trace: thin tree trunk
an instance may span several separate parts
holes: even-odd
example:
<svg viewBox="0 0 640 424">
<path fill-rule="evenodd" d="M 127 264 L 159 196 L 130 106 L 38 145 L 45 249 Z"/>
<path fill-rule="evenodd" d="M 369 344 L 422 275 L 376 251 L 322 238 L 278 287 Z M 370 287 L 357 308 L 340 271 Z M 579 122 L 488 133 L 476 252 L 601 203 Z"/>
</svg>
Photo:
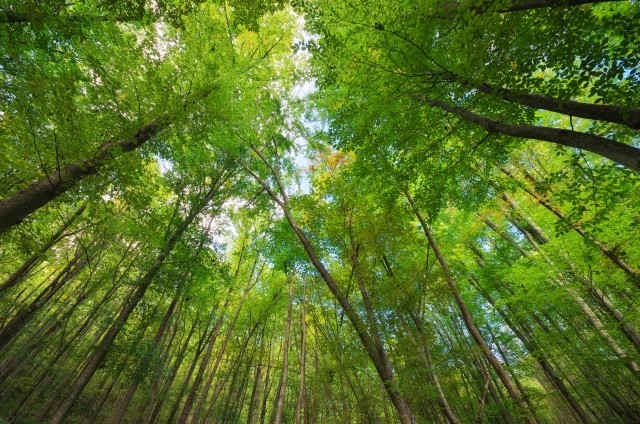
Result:
<svg viewBox="0 0 640 424">
<path fill-rule="evenodd" d="M 184 423 L 186 422 L 191 411 L 192 406 L 200 386 L 205 371 L 208 366 L 214 346 L 216 341 L 222 324 L 224 311 L 228 305 L 230 296 L 234 287 L 230 286 L 228 293 L 218 319 L 212 330 L 211 335 L 207 344 L 207 349 L 201 362 L 197 373 L 182 410 L 179 419 L 179 423 Z M 198 246 L 198 251 L 202 248 L 204 241 Z M 236 272 L 236 277 L 240 267 L 240 263 L 239 262 Z M 242 260 L 242 251 L 240 260 Z"/>
<path fill-rule="evenodd" d="M 634 346 L 637 351 L 640 352 L 640 335 L 632 324 L 627 321 L 623 313 L 619 311 L 605 293 L 596 287 L 584 276 L 576 269 L 574 264 L 567 257 L 567 260 L 573 271 L 602 310 L 616 321 L 627 338 Z M 526 224 L 526 228 L 513 221 L 511 221 L 518 230 L 529 242 L 545 259 L 552 266 L 552 260 L 539 248 L 539 241 L 545 243 L 549 241 L 543 232 L 507 194 L 503 193 L 500 197 L 509 205 L 510 205 L 519 219 L 523 220 Z M 533 235 L 529 230 L 534 231 Z"/>
<path fill-rule="evenodd" d="M 72 259 L 67 265 L 56 277 L 28 306 L 18 312 L 0 331 L 0 351 L 4 350 L 22 328 L 28 324 L 34 316 L 58 291 L 62 287 L 80 273 L 88 261 L 83 250 L 79 248 Z"/>
<path fill-rule="evenodd" d="M 153 263 L 138 283 L 138 288 L 123 306 L 118 316 L 101 341 L 72 385 L 69 392 L 52 417 L 51 424 L 58 424 L 62 422 L 106 356 L 109 348 L 119 333 L 133 311 L 143 297 L 165 260 L 170 254 L 180 238 L 196 217 L 214 196 L 218 189 L 217 185 L 210 189 L 198 206 L 194 206 L 190 212 L 184 220 L 169 237 L 167 243 L 156 257 Z M 218 184 L 224 179 L 221 173 L 218 179 Z"/>
<path fill-rule="evenodd" d="M 507 391 L 527 421 L 533 423 L 535 420 L 523 399 L 522 395 L 517 388 L 500 362 L 495 356 L 479 331 L 460 293 L 447 264 L 430 230 L 408 191 L 403 189 L 405 195 L 414 213 L 418 219 L 428 241 L 435 254 L 437 259 L 440 264 L 455 301 L 461 314 L 466 327 L 469 332 L 476 343 L 480 348 L 484 356 L 496 373 Z"/>
<path fill-rule="evenodd" d="M 157 402 L 150 402 L 151 409 L 148 414 L 144 414 L 143 422 L 148 424 L 156 421 L 156 419 L 162 408 L 170 390 L 178 374 L 179 369 L 185 358 L 188 350 L 191 339 L 195 333 L 200 323 L 197 318 L 194 319 L 190 329 L 186 336 L 183 343 L 179 342 L 176 348 L 178 352 L 174 355 L 174 360 L 170 368 L 171 374 L 160 390 L 159 384 L 155 386 L 157 390 L 152 394 L 156 395 L 156 391 L 159 393 Z M 176 336 L 179 332 L 178 327 L 179 322 L 176 322 L 171 341 L 172 343 Z M 166 356 L 171 356 L 171 342 L 165 349 Z M 157 381 L 162 377 L 159 372 L 156 377 Z"/>
<path fill-rule="evenodd" d="M 560 278 L 551 277 L 558 286 L 563 287 L 584 313 L 588 322 L 596 331 L 608 345 L 616 356 L 622 360 L 625 365 L 636 377 L 640 377 L 640 369 L 634 361 L 630 360 L 627 354 L 610 335 L 600 320 L 590 307 L 574 288 L 568 287 L 564 281 Z M 482 220 L 512 246 L 521 253 L 523 257 L 528 258 L 529 254 L 509 235 L 496 226 L 495 224 L 486 218 Z M 547 255 L 538 250 L 537 244 L 533 244 L 534 248 L 539 252 L 552 270 L 555 270 L 555 265 Z"/>
<path fill-rule="evenodd" d="M 86 209 L 86 204 L 84 204 L 67 220 L 63 224 L 47 241 L 40 249 L 24 262 L 25 263 L 0 285 L 0 293 L 14 286 L 22 280 L 49 249 L 63 238 L 63 234 Z"/>
<path fill-rule="evenodd" d="M 281 200 L 268 184 L 267 184 L 254 172 L 241 163 L 243 167 L 263 188 L 282 210 L 290 226 L 302 245 L 314 266 L 344 311 L 355 330 L 362 344 L 372 361 L 389 397 L 397 410 L 401 424 L 415 424 L 415 418 L 408 404 L 398 390 L 393 370 L 386 367 L 379 351 L 367 330 L 365 325 L 339 286 L 325 267 L 318 257 L 313 246 L 305 234 L 298 225 L 290 210 L 289 201 L 278 173 L 268 162 L 261 152 L 254 149 L 254 151 L 271 171 L 277 181 L 278 189 L 282 196 Z"/>
<path fill-rule="evenodd" d="M 526 325 L 522 324 L 520 327 L 515 324 L 508 314 L 502 311 L 496 304 L 492 296 L 482 289 L 478 281 L 472 277 L 471 282 L 490 305 L 492 305 L 498 314 L 523 344 L 527 350 L 539 364 L 543 372 L 555 387 L 563 398 L 569 405 L 576 416 L 585 424 L 593 422 L 591 419 L 567 388 L 562 379 L 558 377 L 558 374 L 543 355 L 544 349 L 539 347 L 533 336 L 533 331 Z"/>
<path fill-rule="evenodd" d="M 143 372 L 148 365 L 145 361 L 139 364 L 137 372 L 134 375 L 134 379 L 131 383 L 125 395 L 111 421 L 114 424 L 118 424 L 122 421 L 131 401 L 133 398 L 136 392 L 142 376 L 136 374 Z M 154 336 L 153 343 L 154 349 L 158 346 L 161 339 L 164 335 L 167 327 L 181 295 L 179 290 L 175 295 L 158 328 Z"/>
<path fill-rule="evenodd" d="M 413 313 L 409 313 L 415 325 L 419 338 L 417 341 L 419 355 L 427 371 L 431 383 L 436 390 L 439 405 L 442 413 L 447 421 L 452 424 L 460 424 L 459 420 L 451 408 L 442 388 L 438 377 L 434 370 L 431 355 L 431 351 L 429 347 L 425 329 L 421 318 L 417 315 Z"/>
<path fill-rule="evenodd" d="M 201 412 L 209 394 L 209 390 L 214 379 L 217 373 L 218 368 L 226 351 L 226 348 L 230 340 L 239 316 L 247 296 L 252 287 L 255 285 L 261 273 L 263 268 L 261 268 L 253 283 L 252 282 L 254 272 L 260 255 L 256 255 L 256 258 L 253 264 L 251 272 L 239 303 L 236 309 L 232 320 L 226 333 L 217 355 L 212 369 L 203 389 L 202 394 L 197 404 L 192 421 L 197 424 Z M 221 314 L 216 325 L 217 329 L 216 331 L 219 332 L 225 316 Z M 225 301 L 225 308 L 228 303 L 229 302 Z M 202 372 L 206 371 L 206 367 Z M 264 262 L 262 266 L 264 267 Z"/>
<path fill-rule="evenodd" d="M 186 423 L 189 417 L 193 403 L 196 397 L 205 372 L 209 364 L 213 349 L 223 322 L 223 314 L 226 308 L 228 300 L 222 308 L 221 314 L 213 328 L 207 343 L 207 349 L 198 369 L 197 373 L 182 410 L 178 422 L 181 423 Z M 193 422 L 197 422 L 194 416 Z"/>
<path fill-rule="evenodd" d="M 527 215 L 517 203 L 507 193 L 503 193 L 499 196 L 505 203 L 509 205 L 518 217 L 525 222 L 527 232 L 531 233 L 536 239 L 538 244 L 544 244 L 549 242 L 549 238 L 539 226 L 531 219 Z M 496 185 L 493 186 L 497 187 Z"/>
<path fill-rule="evenodd" d="M 277 394 L 276 401 L 274 424 L 281 424 L 283 418 L 284 404 L 286 396 L 286 387 L 288 376 L 288 364 L 289 350 L 292 316 L 293 298 L 292 289 L 294 276 L 289 276 L 288 287 L 289 300 L 285 328 L 283 346 L 283 357 L 281 377 Z"/>
<path fill-rule="evenodd" d="M 247 350 L 247 346 L 256 330 L 258 329 L 262 321 L 266 316 L 262 313 L 255 324 L 250 330 L 247 337 L 246 337 L 239 350 L 239 354 L 237 355 L 232 363 L 230 368 L 224 379 L 219 379 L 214 390 L 214 392 L 209 402 L 210 404 L 205 414 L 205 418 L 211 415 L 212 412 L 223 389 L 232 373 L 234 373 L 236 368 L 240 366 L 241 361 Z"/>
<path fill-rule="evenodd" d="M 262 352 L 259 359 L 254 375 L 254 382 L 252 390 L 251 398 L 247 415 L 247 424 L 257 424 L 260 412 L 259 403 L 261 389 L 262 377 L 262 362 L 264 350 L 264 347 L 262 347 Z M 263 338 L 264 336 L 264 330 L 263 332 Z"/>
<path fill-rule="evenodd" d="M 263 392 L 264 392 L 261 404 L 259 420 L 260 424 L 264 424 L 266 416 L 267 409 L 267 405 L 272 384 L 271 376 L 272 368 L 268 365 L 271 364 L 272 354 L 272 344 L 273 338 L 271 338 L 269 344 L 267 361 L 267 368 L 265 377 L 264 386 Z"/>
<path fill-rule="evenodd" d="M 181 386 L 178 394 L 174 402 L 172 409 L 168 418 L 166 422 L 172 422 L 179 409 L 182 399 L 186 391 L 194 371 L 198 363 L 200 356 L 204 350 L 208 339 L 209 339 L 208 335 L 210 334 L 208 330 L 203 332 L 203 333 L 197 344 L 196 350 L 193 358 L 191 361 L 190 366 Z M 210 320 L 205 327 L 209 326 Z"/>
<path fill-rule="evenodd" d="M 307 421 L 303 418 L 307 416 L 306 395 L 306 341 L 307 337 L 306 314 L 306 301 L 305 297 L 306 293 L 306 281 L 303 285 L 303 291 L 300 310 L 300 317 L 301 337 L 299 355 L 300 378 L 298 391 L 298 395 L 295 407 L 294 422 L 296 424 L 302 424 Z"/>
<path fill-rule="evenodd" d="M 631 267 L 620 257 L 616 253 L 594 237 L 586 232 L 578 223 L 569 222 L 563 213 L 545 197 L 538 193 L 526 184 L 521 182 L 514 174 L 503 168 L 499 168 L 503 173 L 518 182 L 520 187 L 528 194 L 578 234 L 593 244 L 615 265 L 627 274 L 636 285 L 640 289 L 640 276 L 637 270 Z M 530 175 L 525 176 L 530 180 L 534 180 Z"/>
</svg>

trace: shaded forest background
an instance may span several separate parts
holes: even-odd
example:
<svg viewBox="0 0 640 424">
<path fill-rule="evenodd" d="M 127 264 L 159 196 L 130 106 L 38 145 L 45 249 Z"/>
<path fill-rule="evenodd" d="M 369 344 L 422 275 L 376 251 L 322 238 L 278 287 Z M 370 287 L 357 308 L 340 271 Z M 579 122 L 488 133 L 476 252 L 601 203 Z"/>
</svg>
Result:
<svg viewBox="0 0 640 424">
<path fill-rule="evenodd" d="M 448 423 L 640 423 L 640 5 L 637 1 L 539 0 L 327 1 L 52 0 L 1 3 L 0 14 L 0 422 L 21 423 Z"/>
</svg>

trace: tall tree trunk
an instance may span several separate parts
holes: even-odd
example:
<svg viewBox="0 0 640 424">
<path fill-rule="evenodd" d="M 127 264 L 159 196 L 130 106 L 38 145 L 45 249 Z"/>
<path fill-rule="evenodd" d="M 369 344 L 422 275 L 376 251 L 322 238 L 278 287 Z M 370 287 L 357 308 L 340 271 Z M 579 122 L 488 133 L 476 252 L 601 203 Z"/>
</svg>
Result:
<svg viewBox="0 0 640 424">
<path fill-rule="evenodd" d="M 24 262 L 23 265 L 4 281 L 0 286 L 0 293 L 14 286 L 22 280 L 33 268 L 36 263 L 40 261 L 42 257 L 49 249 L 63 238 L 63 234 L 86 209 L 86 204 L 84 204 L 67 220 L 63 224 L 47 241 L 41 248 Z"/>
<path fill-rule="evenodd" d="M 209 364 L 212 353 L 220 330 L 223 322 L 223 317 L 228 301 L 227 301 L 220 312 L 221 315 L 216 322 L 213 328 L 207 343 L 207 349 L 198 369 L 197 373 L 186 400 L 178 420 L 179 423 L 186 423 L 190 414 L 192 406 L 196 397 L 205 372 Z M 198 421 L 194 418 L 193 423 Z"/>
<path fill-rule="evenodd" d="M 627 338 L 634 346 L 637 351 L 640 352 L 640 335 L 632 324 L 627 321 L 624 314 L 619 310 L 615 306 L 606 294 L 601 290 L 594 286 L 592 282 L 578 270 L 569 258 L 565 258 L 574 273 L 604 313 L 611 317 L 617 323 L 624 334 Z M 507 194 L 503 193 L 500 197 L 512 208 L 518 219 L 525 223 L 526 228 L 514 220 L 509 220 L 529 242 L 537 252 L 541 254 L 547 263 L 554 268 L 551 258 L 540 248 L 539 244 L 542 240 L 543 243 L 550 241 L 544 233 Z"/>
<path fill-rule="evenodd" d="M 574 231 L 586 240 L 594 245 L 615 265 L 627 274 L 635 285 L 640 288 L 640 275 L 637 270 L 628 265 L 621 257 L 603 243 L 588 233 L 577 223 L 569 222 L 564 214 L 559 208 L 554 205 L 545 197 L 537 192 L 527 184 L 521 181 L 512 173 L 504 168 L 499 168 L 503 173 L 516 181 L 522 189 L 539 203 L 552 213 L 561 221 L 570 227 Z M 527 179 L 533 182 L 533 177 L 526 175 Z"/>
<path fill-rule="evenodd" d="M 415 424 L 415 418 L 407 402 L 398 390 L 393 370 L 385 366 L 385 362 L 382 358 L 381 354 L 362 320 L 329 272 L 318 257 L 312 244 L 297 223 L 291 212 L 287 195 L 276 169 L 270 166 L 264 155 L 260 151 L 253 149 L 255 153 L 260 156 L 261 160 L 270 170 L 277 181 L 278 189 L 282 196 L 281 200 L 269 185 L 264 182 L 256 173 L 241 163 L 243 167 L 262 187 L 280 207 L 284 214 L 287 221 L 309 257 L 313 265 L 317 270 L 331 292 L 341 306 L 355 330 L 362 344 L 372 361 L 388 395 L 397 410 L 401 424 Z"/>
<path fill-rule="evenodd" d="M 180 238 L 201 211 L 215 195 L 219 188 L 217 185 L 212 187 L 197 206 L 193 206 L 188 215 L 169 237 L 166 244 L 159 253 L 150 267 L 138 283 L 138 288 L 130 298 L 126 301 L 117 317 L 101 341 L 72 385 L 67 395 L 52 417 L 51 424 L 58 424 L 62 422 L 106 356 L 110 347 L 131 314 L 143 297 L 165 260 L 170 254 Z M 222 173 L 218 179 L 218 184 L 223 177 Z"/>
<path fill-rule="evenodd" d="M 156 422 L 156 419 L 164 405 L 165 400 L 167 400 L 169 392 L 178 374 L 179 369 L 185 358 L 192 338 L 200 324 L 197 318 L 193 320 L 190 329 L 184 337 L 180 339 L 176 347 L 176 352 L 173 356 L 171 350 L 172 344 L 179 332 L 178 326 L 179 322 L 176 322 L 170 342 L 165 348 L 165 359 L 169 362 L 166 358 L 173 357 L 173 360 L 170 367 L 171 372 L 165 383 L 161 386 L 162 373 L 157 373 L 154 386 L 155 389 L 153 393 L 152 400 L 149 404 L 150 408 L 148 413 L 141 415 L 145 418 L 141 421 L 146 424 Z"/>
<path fill-rule="evenodd" d="M 477 83 L 466 80 L 455 74 L 448 72 L 437 76 L 451 82 L 458 82 L 466 86 L 472 87 L 478 91 L 498 97 L 509 102 L 515 103 L 538 109 L 546 110 L 576 117 L 615 123 L 627 126 L 633 129 L 640 130 L 640 109 L 580 102 L 540 95 L 513 91 L 509 89 L 489 84 L 485 82 Z"/>
<path fill-rule="evenodd" d="M 523 344 L 527 350 L 538 363 L 544 374 L 555 387 L 577 417 L 585 424 L 593 422 L 590 417 L 567 388 L 564 382 L 549 362 L 543 355 L 544 351 L 537 343 L 533 336 L 533 331 L 528 325 L 522 324 L 517 326 L 507 313 L 497 306 L 492 296 L 482 289 L 478 281 L 473 276 L 470 280 L 482 296 L 486 299 L 489 304 L 493 306 L 502 319 Z"/>
<path fill-rule="evenodd" d="M 589 4 L 620 1 L 625 0 L 514 0 L 503 3 L 498 3 L 498 6 L 493 10 L 497 13 L 507 13 L 531 10 L 543 8 L 570 7 L 574 7 Z M 468 10 L 472 10 L 477 14 L 482 14 L 487 12 L 494 3 L 489 1 L 474 2 L 446 1 L 437 2 L 434 13 L 435 17 L 452 18 L 458 13 L 463 13 Z"/>
<path fill-rule="evenodd" d="M 0 351 L 4 350 L 22 328 L 28 324 L 34 316 L 59 290 L 62 287 L 80 273 L 89 260 L 85 256 L 85 252 L 79 247 L 76 253 L 69 263 L 65 267 L 47 287 L 26 307 L 20 310 L 0 331 Z"/>
<path fill-rule="evenodd" d="M 196 406 L 192 422 L 197 423 L 200 417 L 200 414 L 208 397 L 211 385 L 217 373 L 218 368 L 226 352 L 226 348 L 230 340 L 248 293 L 258 280 L 263 268 L 261 268 L 254 281 L 252 281 L 257 264 L 260 256 L 256 255 L 249 278 L 243 291 L 242 296 L 236 309 L 234 315 L 220 347 L 213 366 L 209 373 L 210 374 L 203 389 L 202 394 Z M 223 313 L 219 318 L 216 325 L 218 333 L 224 320 Z M 229 302 L 225 301 L 225 309 Z M 194 393 L 194 400 L 197 393 Z M 204 376 L 205 367 L 202 377 Z"/>
<path fill-rule="evenodd" d="M 160 120 L 140 127 L 134 135 L 128 138 L 117 141 L 108 141 L 102 145 L 96 154 L 91 158 L 82 159 L 75 163 L 69 164 L 65 168 L 46 176 L 32 184 L 28 187 L 0 201 L 0 233 L 4 232 L 56 198 L 70 189 L 87 176 L 94 174 L 111 159 L 123 153 L 135 150 L 146 142 L 154 135 L 167 126 L 167 120 Z"/>
<path fill-rule="evenodd" d="M 412 312 L 410 316 L 414 323 L 419 337 L 416 341 L 418 349 L 419 355 L 426 369 L 432 385 L 436 390 L 438 398 L 438 404 L 445 419 L 452 424 L 460 424 L 459 420 L 451 408 L 442 388 L 438 377 L 434 370 L 429 346 L 425 329 L 421 317 Z"/>
<path fill-rule="evenodd" d="M 529 422 L 536 422 L 528 409 L 519 390 L 517 388 L 500 362 L 493 353 L 478 329 L 460 293 L 447 264 L 430 230 L 408 191 L 404 189 L 402 189 L 427 238 L 430 246 L 431 246 L 442 269 L 449 287 L 460 312 L 466 327 L 472 337 L 481 350 L 485 358 L 493 368 L 505 388 L 521 412 L 524 418 Z"/>
<path fill-rule="evenodd" d="M 283 351 L 282 372 L 276 399 L 274 424 L 282 424 L 284 406 L 286 395 L 286 387 L 288 376 L 288 366 L 289 350 L 292 316 L 293 298 L 292 289 L 294 276 L 288 276 L 288 299 L 289 297 L 283 344 Z"/>
<path fill-rule="evenodd" d="M 231 378 L 231 385 L 233 385 L 237 372 L 242 360 L 246 353 L 248 344 L 251 339 L 252 335 L 258 327 L 259 323 L 258 323 L 249 331 L 249 335 L 245 339 L 239 350 L 239 352 L 232 360 L 230 368 L 223 378 L 218 379 L 217 383 L 213 391 L 213 394 L 209 402 L 209 406 L 204 414 L 203 421 L 213 413 L 214 407 L 218 405 L 218 400 L 230 378 Z M 223 404 L 223 409 L 227 406 Z M 229 390 L 233 390 L 231 386 Z"/>
<path fill-rule="evenodd" d="M 574 288 L 570 287 L 560 278 L 552 277 L 552 280 L 559 286 L 565 288 L 567 292 L 584 313 L 587 320 L 590 324 L 608 345 L 616 356 L 621 359 L 627 368 L 636 376 L 640 378 L 640 369 L 634 361 L 630 360 L 627 354 L 618 344 L 608 332 L 600 320 L 591 308 L 577 292 Z M 484 217 L 483 221 L 496 232 L 512 246 L 521 253 L 522 256 L 528 258 L 530 254 L 522 248 L 513 238 L 488 219 Z M 534 247 L 540 254 L 552 270 L 556 269 L 555 265 L 547 255 L 539 250 L 536 243 Z"/>
<path fill-rule="evenodd" d="M 514 211 L 518 218 L 524 221 L 526 225 L 526 231 L 535 237 L 538 244 L 544 244 L 549 242 L 549 237 L 545 233 L 524 211 L 513 199 L 513 198 L 506 193 L 501 193 L 500 198 Z M 494 187 L 497 187 L 494 182 Z"/>
<path fill-rule="evenodd" d="M 229 303 L 230 297 L 233 291 L 233 286 L 231 286 L 227 292 L 227 296 L 222 307 L 219 311 L 220 316 L 213 328 L 207 344 L 207 349 L 198 369 L 197 373 L 182 410 L 179 419 L 179 423 L 186 423 L 191 411 L 192 406 L 197 394 L 205 372 L 209 364 L 212 352 L 224 319 L 224 314 Z M 236 277 L 237 277 L 242 259 L 242 255 L 244 251 L 244 244 L 236 271 Z M 202 244 L 201 244 L 198 249 L 202 248 Z"/>
<path fill-rule="evenodd" d="M 298 395 L 295 407 L 294 422 L 296 424 L 302 424 L 308 421 L 304 418 L 308 417 L 306 402 L 306 342 L 307 337 L 306 314 L 306 282 L 303 282 L 303 291 L 300 309 L 300 326 L 301 330 L 299 356 L 300 371 Z"/>
<path fill-rule="evenodd" d="M 131 401 L 133 398 L 136 392 L 142 376 L 137 374 L 143 373 L 149 363 L 144 361 L 139 364 L 137 372 L 134 375 L 134 379 L 131 383 L 127 391 L 111 421 L 114 424 L 118 424 L 122 421 Z M 164 335 L 177 304 L 181 296 L 180 290 L 175 295 L 158 328 L 154 336 L 153 341 L 154 350 L 159 344 L 161 339 Z"/>
<path fill-rule="evenodd" d="M 260 353 L 254 376 L 254 382 L 248 411 L 246 424 L 257 424 L 260 413 L 260 397 L 262 378 L 262 374 L 264 354 L 264 343 L 265 327 L 263 327 L 260 339 Z"/>
<path fill-rule="evenodd" d="M 199 360 L 200 356 L 204 350 L 207 343 L 209 332 L 206 330 L 198 341 L 193 358 L 191 361 L 189 368 L 174 402 L 172 409 L 166 422 L 172 422 L 179 409 L 182 399 L 186 391 Z M 205 327 L 206 329 L 210 325 L 210 320 Z"/>
<path fill-rule="evenodd" d="M 449 104 L 440 100 L 432 99 L 421 96 L 417 96 L 422 102 L 441 109 L 483 127 L 487 132 L 503 134 L 517 138 L 532 139 L 550 142 L 556 144 L 588 151 L 608 159 L 636 172 L 640 172 L 640 148 L 596 135 L 569 130 L 530 125 L 512 124 L 490 118 L 472 112 L 462 107 Z"/>
<path fill-rule="evenodd" d="M 267 367 L 264 384 L 263 395 L 261 402 L 260 412 L 259 417 L 259 423 L 264 424 L 266 416 L 267 410 L 267 406 L 270 392 L 272 384 L 272 367 L 270 366 L 272 357 L 272 344 L 273 338 L 271 338 L 269 343 L 268 352 L 267 362 Z"/>
</svg>

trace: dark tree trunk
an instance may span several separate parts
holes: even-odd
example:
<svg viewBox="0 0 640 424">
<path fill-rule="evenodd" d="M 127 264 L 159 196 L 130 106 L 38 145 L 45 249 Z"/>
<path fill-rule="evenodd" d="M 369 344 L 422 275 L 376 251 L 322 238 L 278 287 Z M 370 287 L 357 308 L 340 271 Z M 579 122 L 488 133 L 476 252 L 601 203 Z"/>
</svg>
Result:
<svg viewBox="0 0 640 424">
<path fill-rule="evenodd" d="M 628 265 L 619 255 L 600 241 L 588 233 L 578 224 L 568 221 L 563 212 L 544 196 L 540 194 L 527 184 L 522 182 L 512 173 L 504 168 L 499 168 L 502 172 L 516 181 L 522 189 L 553 214 L 561 221 L 567 225 L 578 234 L 593 244 L 615 265 L 627 274 L 635 285 L 640 288 L 640 275 L 637 270 Z M 533 180 L 533 177 L 527 175 L 528 180 Z"/>
<path fill-rule="evenodd" d="M 113 417 L 112 422 L 114 424 L 118 424 L 122 421 L 130 403 L 136 392 L 142 375 L 134 375 L 134 380 L 130 385 L 116 412 Z M 154 336 L 153 342 L 154 350 L 159 344 L 161 339 L 164 335 L 177 304 L 181 295 L 179 290 L 174 297 L 159 326 Z M 138 367 L 138 371 L 136 374 L 144 372 L 149 363 L 143 362 Z"/>
<path fill-rule="evenodd" d="M 486 83 L 477 84 L 470 81 L 464 80 L 459 76 L 452 73 L 438 74 L 438 76 L 448 81 L 457 82 L 476 89 L 481 92 L 501 98 L 509 102 L 519 104 L 530 107 L 559 113 L 576 117 L 621 124 L 629 127 L 633 129 L 640 130 L 640 109 L 580 102 L 534 94 L 515 92 L 509 89 L 496 86 Z"/>
<path fill-rule="evenodd" d="M 41 293 L 23 309 L 19 310 L 14 316 L 0 331 L 0 351 L 4 350 L 22 328 L 28 324 L 34 316 L 59 290 L 62 287 L 76 276 L 84 267 L 87 263 L 88 259 L 84 257 L 85 253 L 82 249 L 78 248 L 77 252 L 69 263 Z"/>
<path fill-rule="evenodd" d="M 507 13 L 545 8 L 574 7 L 589 4 L 601 3 L 619 1 L 625 0 L 514 0 L 503 4 L 501 3 L 495 10 L 496 13 Z M 451 18 L 458 14 L 470 9 L 477 14 L 482 14 L 487 12 L 494 3 L 488 2 L 481 3 L 475 2 L 470 5 L 462 4 L 458 1 L 444 1 L 436 4 L 436 8 L 434 15 L 438 17 Z"/>
<path fill-rule="evenodd" d="M 47 176 L 32 184 L 28 187 L 0 201 L 0 233 L 4 232 L 16 225 L 31 214 L 70 189 L 87 176 L 97 173 L 104 164 L 123 153 L 133 151 L 145 143 L 154 135 L 167 126 L 166 120 L 151 123 L 139 128 L 134 136 L 118 141 L 110 141 L 103 144 L 94 157 L 83 159 Z"/>
<path fill-rule="evenodd" d="M 287 315 L 284 332 L 282 370 L 281 377 L 277 393 L 276 402 L 274 424 L 281 424 L 282 422 L 284 409 L 284 404 L 286 396 L 286 387 L 288 378 L 289 350 L 292 317 L 293 297 L 292 292 L 293 280 L 293 276 L 289 276 L 288 287 L 288 294 L 289 300 L 288 304 Z"/>
<path fill-rule="evenodd" d="M 498 133 L 518 138 L 539 140 L 574 148 L 585 150 L 606 158 L 636 172 L 640 172 L 640 148 L 595 135 L 569 130 L 530 125 L 512 124 L 486 117 L 472 112 L 462 107 L 452 105 L 442 101 L 419 96 L 420 101 L 461 117 L 466 120 L 482 127 L 490 133 Z"/>
</svg>

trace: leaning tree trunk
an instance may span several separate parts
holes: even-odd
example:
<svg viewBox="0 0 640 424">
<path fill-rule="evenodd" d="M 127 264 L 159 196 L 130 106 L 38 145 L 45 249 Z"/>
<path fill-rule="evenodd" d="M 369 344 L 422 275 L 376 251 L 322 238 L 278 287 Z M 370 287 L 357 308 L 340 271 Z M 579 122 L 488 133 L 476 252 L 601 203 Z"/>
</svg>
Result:
<svg viewBox="0 0 640 424">
<path fill-rule="evenodd" d="M 0 286 L 0 293 L 16 285 L 33 269 L 34 265 L 40 261 L 45 253 L 54 245 L 60 241 L 64 237 L 64 233 L 73 223 L 86 209 L 86 204 L 80 207 L 68 220 L 64 221 L 63 225 L 53 234 L 41 248 L 24 262 L 23 265 L 4 281 Z"/>
<path fill-rule="evenodd" d="M 82 249 L 78 248 L 77 252 L 69 263 L 39 295 L 24 308 L 18 311 L 13 317 L 0 331 L 0 351 L 6 348 L 20 330 L 26 326 L 33 318 L 38 311 L 67 283 L 80 273 L 88 262 L 85 253 Z"/>
<path fill-rule="evenodd" d="M 111 141 L 104 143 L 94 157 L 82 159 L 63 168 L 37 181 L 19 192 L 0 201 L 0 233 L 4 232 L 16 225 L 31 214 L 70 189 L 83 179 L 90 175 L 95 174 L 111 159 L 123 153 L 132 151 L 141 146 L 167 125 L 165 119 L 140 127 L 132 137 L 117 141 Z"/>
<path fill-rule="evenodd" d="M 219 188 L 218 186 L 213 186 L 198 206 L 194 206 L 188 215 L 169 237 L 167 242 L 159 253 L 150 267 L 138 283 L 138 288 L 123 306 L 118 316 L 102 339 L 78 376 L 71 386 L 69 392 L 54 414 L 50 422 L 52 424 L 58 424 L 62 422 L 106 356 L 109 348 L 118 335 L 131 314 L 141 300 L 166 259 L 170 254 L 180 238 L 197 216 L 207 205 Z M 223 179 L 219 178 L 218 183 Z"/>
<path fill-rule="evenodd" d="M 340 287 L 319 258 L 313 246 L 292 215 L 287 195 L 277 170 L 271 166 L 260 151 L 252 149 L 270 170 L 277 182 L 278 189 L 282 196 L 281 200 L 272 188 L 254 172 L 245 165 L 240 163 L 243 167 L 261 186 L 281 209 L 292 230 L 302 245 L 310 260 L 331 292 L 346 314 L 368 355 L 372 361 L 388 395 L 398 413 L 401 424 L 414 424 L 416 421 L 408 403 L 397 388 L 395 376 L 392 368 L 386 366 L 388 360 L 384 351 L 380 351 L 367 329 L 365 324 L 351 303 L 347 298 Z"/>
<path fill-rule="evenodd" d="M 437 74 L 438 77 L 450 82 L 456 82 L 493 96 L 500 98 L 506 101 L 530 107 L 559 113 L 575 117 L 614 123 L 624 125 L 640 131 L 640 109 L 600 104 L 587 103 L 522 92 L 515 92 L 509 89 L 483 82 L 477 83 L 465 79 L 451 72 L 447 72 L 443 74 Z"/>
<path fill-rule="evenodd" d="M 439 262 L 444 274 L 449 287 L 460 312 L 465 326 L 476 343 L 480 348 L 484 356 L 496 373 L 505 388 L 527 421 L 534 423 L 535 420 L 528 409 L 522 395 L 513 382 L 504 367 L 493 353 L 475 324 L 470 312 L 460 293 L 447 264 L 430 230 L 408 191 L 403 189 L 403 191 L 414 213 L 418 219 L 425 235 Z"/>
<path fill-rule="evenodd" d="M 134 375 L 135 380 L 130 385 L 116 412 L 113 417 L 112 422 L 114 424 L 118 424 L 122 421 L 130 403 L 134 396 L 137 390 L 141 377 L 140 375 L 135 375 L 143 372 L 148 366 L 148 360 L 139 363 L 137 371 Z M 179 290 L 175 295 L 156 332 L 153 339 L 153 346 L 155 350 L 159 344 L 161 339 L 164 335 L 171 318 L 181 295 Z"/>
<path fill-rule="evenodd" d="M 427 98 L 423 96 L 416 96 L 421 102 L 441 109 L 449 113 L 454 114 L 485 129 L 488 133 L 498 133 L 518 138 L 539 140 L 574 148 L 585 150 L 608 159 L 636 172 L 640 172 L 640 148 L 596 135 L 569 130 L 531 125 L 513 124 L 497 120 L 471 112 L 467 109 L 439 100 Z"/>
<path fill-rule="evenodd" d="M 511 1 L 498 3 L 498 6 L 493 11 L 499 14 L 533 10 L 544 8 L 571 7 L 575 7 L 588 4 L 621 1 L 626 0 L 515 0 Z M 444 0 L 435 4 L 435 9 L 431 12 L 430 16 L 439 18 L 452 19 L 459 15 L 466 16 L 480 15 L 488 12 L 495 3 L 491 1 L 460 2 L 456 1 Z M 470 15 L 464 13 L 468 11 L 473 11 L 474 13 Z"/>
<path fill-rule="evenodd" d="M 605 256 L 616 266 L 628 275 L 631 281 L 640 289 L 640 274 L 637 269 L 633 268 L 626 263 L 622 257 L 599 240 L 584 230 L 579 224 L 568 221 L 563 212 L 548 199 L 533 188 L 523 182 L 512 173 L 504 168 L 500 168 L 501 172 L 508 176 L 517 182 L 521 188 L 541 205 L 557 217 L 561 221 L 567 225 L 575 232 L 598 248 L 604 256 Z M 529 175 L 524 176 L 531 181 L 534 179 Z"/>
</svg>

